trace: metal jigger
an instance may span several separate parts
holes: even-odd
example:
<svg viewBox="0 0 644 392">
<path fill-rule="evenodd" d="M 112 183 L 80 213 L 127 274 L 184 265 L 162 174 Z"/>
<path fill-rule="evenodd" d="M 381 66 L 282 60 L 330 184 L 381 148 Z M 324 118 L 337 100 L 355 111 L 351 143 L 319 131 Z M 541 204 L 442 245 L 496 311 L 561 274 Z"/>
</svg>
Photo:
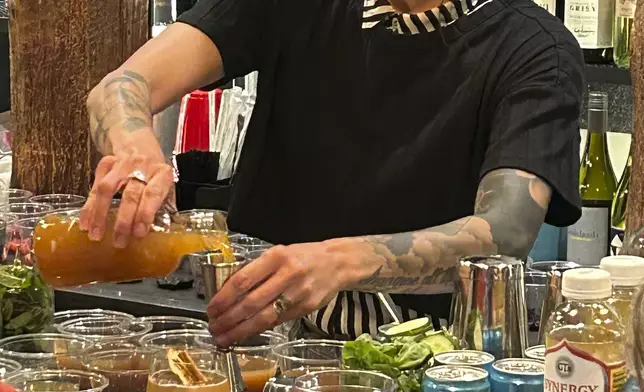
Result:
<svg viewBox="0 0 644 392">
<path fill-rule="evenodd" d="M 208 303 L 222 287 L 229 278 L 247 264 L 248 260 L 242 252 L 234 252 L 237 262 L 229 263 L 225 262 L 223 253 L 219 250 L 211 250 L 195 253 L 185 256 L 188 260 L 193 270 L 200 269 L 203 276 L 205 296 L 206 303 Z M 243 380 L 240 367 L 232 348 L 228 348 L 218 347 L 217 349 L 225 354 L 228 376 L 231 392 L 246 392 L 247 389 Z"/>
<path fill-rule="evenodd" d="M 497 359 L 522 357 L 527 345 L 527 312 L 525 298 L 523 263 L 519 260 L 502 256 L 491 256 L 477 257 L 461 258 L 459 269 L 459 281 L 455 288 L 452 305 L 452 331 L 457 338 L 465 340 L 471 349 L 491 353 Z"/>
</svg>

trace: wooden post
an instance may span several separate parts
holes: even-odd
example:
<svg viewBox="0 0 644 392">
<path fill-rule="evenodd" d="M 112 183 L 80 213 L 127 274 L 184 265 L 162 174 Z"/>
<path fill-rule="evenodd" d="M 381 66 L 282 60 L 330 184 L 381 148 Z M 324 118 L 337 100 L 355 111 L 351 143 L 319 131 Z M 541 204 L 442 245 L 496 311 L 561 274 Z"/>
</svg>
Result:
<svg viewBox="0 0 644 392">
<path fill-rule="evenodd" d="M 148 0 L 28 0 L 9 0 L 10 21 L 11 91 L 11 114 L 14 133 L 12 186 L 30 190 L 36 193 L 63 193 L 86 194 L 90 188 L 93 170 L 98 158 L 90 139 L 85 101 L 88 92 L 109 72 L 115 69 L 148 39 L 149 24 L 148 15 Z"/>
<path fill-rule="evenodd" d="M 625 241 L 623 253 L 635 255 L 644 256 L 644 251 L 630 248 L 626 242 L 636 230 L 644 226 L 644 0 L 637 0 L 637 5 L 632 39 L 631 74 L 633 86 L 634 109 L 633 152 L 629 194 L 628 196 Z"/>
</svg>

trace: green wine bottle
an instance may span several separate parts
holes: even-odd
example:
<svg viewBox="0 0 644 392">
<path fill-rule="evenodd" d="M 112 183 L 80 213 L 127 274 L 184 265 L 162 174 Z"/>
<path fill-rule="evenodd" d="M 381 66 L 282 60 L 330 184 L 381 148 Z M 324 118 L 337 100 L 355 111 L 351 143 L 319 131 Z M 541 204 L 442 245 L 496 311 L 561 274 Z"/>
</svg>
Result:
<svg viewBox="0 0 644 392">
<path fill-rule="evenodd" d="M 584 265 L 599 265 L 600 259 L 609 254 L 610 234 L 610 213 L 612 203 L 616 190 L 616 181 L 608 153 L 606 135 L 608 127 L 608 97 L 605 93 L 590 92 L 589 97 L 588 126 L 588 135 L 580 169 L 580 193 L 582 201 L 582 215 L 578 222 L 568 228 L 567 239 L 567 260 Z"/>
<path fill-rule="evenodd" d="M 630 176 L 632 161 L 632 145 L 631 148 L 625 169 L 618 185 L 616 194 L 612 204 L 611 213 L 611 255 L 618 255 L 624 239 L 626 211 L 630 181 Z"/>
</svg>

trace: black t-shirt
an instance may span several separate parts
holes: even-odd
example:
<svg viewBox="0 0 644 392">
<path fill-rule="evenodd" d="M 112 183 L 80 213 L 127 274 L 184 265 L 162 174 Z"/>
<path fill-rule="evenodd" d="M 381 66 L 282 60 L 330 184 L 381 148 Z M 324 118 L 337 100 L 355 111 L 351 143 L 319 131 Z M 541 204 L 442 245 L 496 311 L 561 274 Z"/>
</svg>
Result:
<svg viewBox="0 0 644 392">
<path fill-rule="evenodd" d="M 214 41 L 222 56 L 227 80 L 259 70 L 258 94 L 236 177 L 229 219 L 231 228 L 277 243 L 316 241 L 337 237 L 402 232 L 438 225 L 472 214 L 479 179 L 496 168 L 518 168 L 537 175 L 551 184 L 554 193 L 545 221 L 561 227 L 575 222 L 580 216 L 578 185 L 580 101 L 584 84 L 582 54 L 574 38 L 557 19 L 528 0 L 452 0 L 435 9 L 413 15 L 397 13 L 383 0 L 202 0 L 179 20 L 197 27 Z M 345 308 L 366 295 L 344 292 L 330 307 L 312 316 L 324 330 L 350 335 L 373 330 L 374 320 Z M 425 312 L 423 302 L 398 297 L 398 304 Z M 347 322 L 347 312 L 354 316 Z"/>
</svg>

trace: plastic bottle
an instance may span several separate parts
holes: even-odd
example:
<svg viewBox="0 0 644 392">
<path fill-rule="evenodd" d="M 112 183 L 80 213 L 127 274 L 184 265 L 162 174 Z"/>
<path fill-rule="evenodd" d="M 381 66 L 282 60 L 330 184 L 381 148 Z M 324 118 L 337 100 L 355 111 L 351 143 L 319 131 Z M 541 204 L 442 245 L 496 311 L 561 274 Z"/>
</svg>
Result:
<svg viewBox="0 0 644 392">
<path fill-rule="evenodd" d="M 567 391 L 621 392 L 627 378 L 625 362 L 624 329 L 616 312 L 608 302 L 612 294 L 610 274 L 606 271 L 594 268 L 579 268 L 564 272 L 562 280 L 562 294 L 565 299 L 553 312 L 547 323 L 544 392 Z"/>
</svg>

